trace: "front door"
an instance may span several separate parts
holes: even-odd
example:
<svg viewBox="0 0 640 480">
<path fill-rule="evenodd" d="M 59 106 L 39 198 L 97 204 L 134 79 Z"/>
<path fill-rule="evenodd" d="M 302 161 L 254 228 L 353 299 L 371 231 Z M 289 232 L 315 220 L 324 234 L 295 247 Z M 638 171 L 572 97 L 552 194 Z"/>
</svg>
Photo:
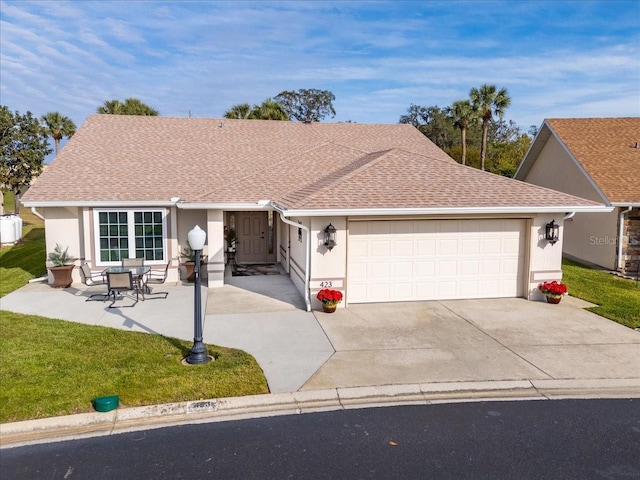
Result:
<svg viewBox="0 0 640 480">
<path fill-rule="evenodd" d="M 242 263 L 267 262 L 267 212 L 261 211 L 259 212 L 238 212 L 236 231 L 238 238 L 238 242 L 236 248 L 236 261 Z"/>
</svg>

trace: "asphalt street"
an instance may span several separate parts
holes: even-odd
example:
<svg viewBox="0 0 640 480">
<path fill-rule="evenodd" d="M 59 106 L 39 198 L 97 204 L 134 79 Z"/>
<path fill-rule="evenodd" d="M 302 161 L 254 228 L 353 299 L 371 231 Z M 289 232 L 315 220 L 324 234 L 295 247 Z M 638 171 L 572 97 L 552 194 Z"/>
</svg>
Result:
<svg viewBox="0 0 640 480">
<path fill-rule="evenodd" d="M 0 476 L 5 479 L 181 479 L 185 478 L 262 479 L 378 479 L 382 478 L 495 479 L 595 479 L 640 478 L 640 399 L 609 399 L 605 400 L 578 400 L 477 402 L 371 408 L 210 423 L 155 429 L 94 438 L 10 448 L 0 451 Z"/>
</svg>

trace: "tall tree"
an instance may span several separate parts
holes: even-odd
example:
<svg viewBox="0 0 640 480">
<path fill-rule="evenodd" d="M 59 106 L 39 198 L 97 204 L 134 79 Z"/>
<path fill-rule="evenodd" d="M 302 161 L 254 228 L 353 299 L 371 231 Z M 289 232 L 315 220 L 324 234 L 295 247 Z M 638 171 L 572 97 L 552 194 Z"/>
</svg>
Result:
<svg viewBox="0 0 640 480">
<path fill-rule="evenodd" d="M 224 117 L 230 119 L 248 119 L 252 110 L 251 106 L 247 103 L 242 103 L 244 104 L 239 104 L 235 105 L 228 110 L 224 113 Z"/>
<path fill-rule="evenodd" d="M 333 118 L 336 113 L 333 104 L 335 97 L 333 93 L 329 90 L 309 89 L 300 89 L 296 91 L 281 91 L 274 99 L 283 105 L 290 118 L 303 122 L 318 122 L 329 115 Z"/>
<path fill-rule="evenodd" d="M 0 108 L 0 186 L 2 191 L 11 190 L 15 197 L 15 214 L 19 208 L 19 198 L 23 190 L 30 185 L 31 181 L 41 173 L 44 159 L 51 151 L 47 143 L 47 139 L 37 118 L 32 116 L 31 112 L 21 115 L 17 110 L 14 114 L 4 104 Z"/>
<path fill-rule="evenodd" d="M 455 129 L 447 115 L 447 108 L 441 108 L 436 105 L 427 107 L 411 104 L 407 111 L 407 114 L 401 116 L 398 123 L 408 123 L 413 125 L 441 149 L 445 150 L 454 146 L 456 134 Z"/>
<path fill-rule="evenodd" d="M 63 138 L 69 138 L 76 132 L 76 127 L 73 121 L 69 118 L 60 114 L 59 112 L 50 112 L 40 117 L 43 124 L 43 133 L 47 136 L 54 139 L 55 147 L 55 152 L 56 156 L 58 153 L 60 142 Z"/>
<path fill-rule="evenodd" d="M 475 120 L 475 115 L 471 104 L 469 100 L 460 100 L 454 102 L 447 110 L 448 113 L 453 123 L 461 132 L 461 146 L 462 150 L 461 159 L 463 165 L 466 165 L 466 149 L 467 151 L 466 135 L 469 124 Z"/>
<path fill-rule="evenodd" d="M 511 100 L 505 87 L 498 90 L 495 85 L 484 84 L 479 88 L 472 88 L 470 92 L 470 97 L 472 106 L 478 117 L 482 122 L 481 168 L 483 171 L 485 168 L 485 162 L 487 147 L 487 139 L 489 124 L 493 118 L 493 115 L 497 115 L 501 119 L 507 107 L 509 107 Z"/>
<path fill-rule="evenodd" d="M 116 99 L 105 101 L 102 105 L 97 108 L 97 113 L 102 114 L 129 115 L 158 116 L 159 112 L 136 98 L 129 98 L 122 102 Z"/>
</svg>

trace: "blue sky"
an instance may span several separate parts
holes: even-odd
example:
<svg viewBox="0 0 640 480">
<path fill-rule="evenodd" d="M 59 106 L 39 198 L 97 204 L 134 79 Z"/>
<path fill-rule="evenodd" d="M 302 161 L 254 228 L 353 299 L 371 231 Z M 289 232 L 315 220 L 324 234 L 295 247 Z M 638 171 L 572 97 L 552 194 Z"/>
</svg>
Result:
<svg viewBox="0 0 640 480">
<path fill-rule="evenodd" d="M 285 90 L 312 88 L 331 90 L 335 95 L 336 121 L 355 121 L 361 123 L 395 123 L 411 104 L 447 106 L 456 100 L 467 98 L 470 88 L 486 83 L 507 88 L 513 101 L 505 116 L 525 129 L 550 117 L 640 116 L 640 1 L 442 1 L 290 1 L 286 2 L 90 1 L 1 1 L 0 6 L 0 103 L 20 112 L 30 111 L 39 116 L 50 111 L 59 111 L 79 125 L 106 100 L 136 97 L 168 116 L 221 117 L 225 110 L 238 103 L 256 104 Z"/>
</svg>

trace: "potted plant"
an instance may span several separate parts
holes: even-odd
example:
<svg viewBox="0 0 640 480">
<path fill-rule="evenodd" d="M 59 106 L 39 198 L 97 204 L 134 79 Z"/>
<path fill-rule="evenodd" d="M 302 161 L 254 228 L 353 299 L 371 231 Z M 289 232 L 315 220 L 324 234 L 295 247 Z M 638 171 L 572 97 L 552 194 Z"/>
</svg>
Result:
<svg viewBox="0 0 640 480">
<path fill-rule="evenodd" d="M 317 295 L 317 299 L 322 302 L 322 307 L 324 312 L 329 313 L 333 313 L 336 309 L 338 304 L 342 301 L 343 295 L 339 290 L 327 289 L 321 289 Z"/>
<path fill-rule="evenodd" d="M 180 258 L 184 259 L 182 265 L 184 266 L 185 270 L 186 277 L 188 282 L 195 282 L 195 251 L 188 246 L 181 251 Z M 206 264 L 206 257 L 201 254 L 200 264 L 201 266 Z"/>
<path fill-rule="evenodd" d="M 236 251 L 237 236 L 236 233 L 235 229 L 231 228 L 229 230 L 225 229 L 225 239 L 227 243 L 227 252 L 232 253 Z"/>
<path fill-rule="evenodd" d="M 556 282 L 555 280 L 551 282 L 545 282 L 541 283 L 538 287 L 541 292 L 545 295 L 548 303 L 557 304 L 561 302 L 562 296 L 567 294 L 568 290 L 566 284 Z"/>
<path fill-rule="evenodd" d="M 72 263 L 77 259 L 68 254 L 68 247 L 63 250 L 59 244 L 56 244 L 54 250 L 48 254 L 48 260 L 54 265 L 48 268 L 54 279 L 53 288 L 66 288 L 70 287 L 73 281 L 72 276 L 72 271 L 75 265 Z"/>
</svg>

